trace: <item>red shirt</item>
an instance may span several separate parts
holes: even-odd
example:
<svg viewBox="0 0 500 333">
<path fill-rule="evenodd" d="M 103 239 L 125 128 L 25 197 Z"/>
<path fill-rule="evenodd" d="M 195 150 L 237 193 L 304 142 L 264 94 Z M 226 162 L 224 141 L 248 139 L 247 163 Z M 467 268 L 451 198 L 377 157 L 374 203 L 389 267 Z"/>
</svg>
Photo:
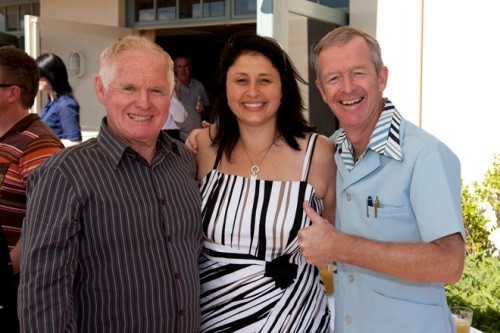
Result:
<svg viewBox="0 0 500 333">
<path fill-rule="evenodd" d="M 9 249 L 12 249 L 20 238 L 22 223 L 25 215 L 26 205 L 26 181 L 31 172 L 48 157 L 64 147 L 60 141 L 50 128 L 42 122 L 38 115 L 34 114 L 30 114 L 17 123 L 6 133 L 0 139 L 0 224 L 3 228 Z"/>
</svg>

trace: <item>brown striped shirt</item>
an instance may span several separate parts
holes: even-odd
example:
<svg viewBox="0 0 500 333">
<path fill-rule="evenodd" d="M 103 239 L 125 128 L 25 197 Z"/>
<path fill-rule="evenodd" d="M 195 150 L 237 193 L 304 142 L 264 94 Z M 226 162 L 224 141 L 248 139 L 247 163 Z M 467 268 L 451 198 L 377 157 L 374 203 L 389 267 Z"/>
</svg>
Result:
<svg viewBox="0 0 500 333">
<path fill-rule="evenodd" d="M 28 182 L 28 206 L 22 240 L 21 279 L 19 298 L 19 313 L 22 332 L 199 332 L 199 282 L 197 262 L 201 246 L 200 197 L 194 158 L 183 145 L 161 132 L 157 142 L 157 150 L 151 165 L 110 132 L 104 120 L 98 137 L 75 147 L 67 148 L 36 170 Z"/>
<path fill-rule="evenodd" d="M 18 241 L 21 235 L 21 229 L 26 207 L 26 187 L 27 179 L 34 169 L 40 165 L 45 159 L 54 153 L 64 148 L 61 142 L 48 126 L 44 124 L 37 114 L 29 114 L 18 122 L 6 133 L 0 139 L 0 224 L 4 231 L 9 248 L 12 249 Z"/>
</svg>

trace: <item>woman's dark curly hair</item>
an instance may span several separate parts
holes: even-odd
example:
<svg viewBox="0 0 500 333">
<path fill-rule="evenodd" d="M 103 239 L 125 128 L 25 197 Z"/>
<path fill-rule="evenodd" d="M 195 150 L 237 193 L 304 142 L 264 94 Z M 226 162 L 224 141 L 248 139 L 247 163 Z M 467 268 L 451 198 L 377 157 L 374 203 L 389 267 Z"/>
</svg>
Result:
<svg viewBox="0 0 500 333">
<path fill-rule="evenodd" d="M 218 122 L 218 129 L 212 140 L 212 146 L 217 149 L 217 159 L 219 160 L 224 152 L 229 161 L 238 141 L 240 133 L 236 117 L 229 107 L 227 98 L 226 87 L 227 74 L 229 69 L 241 55 L 250 54 L 260 54 L 267 58 L 280 75 L 282 91 L 282 99 L 277 114 L 277 132 L 292 149 L 301 150 L 296 138 L 304 138 L 305 134 L 313 131 L 314 127 L 308 124 L 303 114 L 305 109 L 298 82 L 308 84 L 300 75 L 286 53 L 274 39 L 260 36 L 250 31 L 242 31 L 230 37 L 222 51 L 215 82 L 215 95 L 211 117 L 212 122 Z"/>
</svg>

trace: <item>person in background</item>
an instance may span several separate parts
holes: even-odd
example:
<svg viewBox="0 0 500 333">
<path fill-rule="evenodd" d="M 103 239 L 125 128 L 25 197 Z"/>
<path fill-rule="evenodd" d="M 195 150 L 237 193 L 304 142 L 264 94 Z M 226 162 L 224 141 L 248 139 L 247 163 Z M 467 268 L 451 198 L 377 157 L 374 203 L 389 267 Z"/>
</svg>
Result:
<svg viewBox="0 0 500 333">
<path fill-rule="evenodd" d="M 38 92 L 39 71 L 35 62 L 30 56 L 23 51 L 13 46 L 2 46 L 0 50 L 0 227 L 0 332 L 18 332 L 17 310 L 17 288 L 20 263 L 19 256 L 21 231 L 26 208 L 26 187 L 27 181 L 31 174 L 47 157 L 64 148 L 61 142 L 49 127 L 41 121 L 38 115 L 28 113 Z"/>
<path fill-rule="evenodd" d="M 175 88 L 172 97 L 171 104 L 170 106 L 167 120 L 162 128 L 164 130 L 174 139 L 180 140 L 180 128 L 181 124 L 185 121 L 187 117 L 187 113 L 183 105 L 179 99 L 180 92 L 179 83 L 177 79 L 176 80 Z"/>
<path fill-rule="evenodd" d="M 200 260 L 202 332 L 328 332 L 330 320 L 327 298 L 316 267 L 307 264 L 300 254 L 297 242 L 297 231 L 310 223 L 302 208 L 302 200 L 309 200 L 314 208 L 326 218 L 333 222 L 335 197 L 333 147 L 328 138 L 316 134 L 303 117 L 304 106 L 298 83 L 303 82 L 289 58 L 276 41 L 257 35 L 253 32 L 243 32 L 230 37 L 222 52 L 217 77 L 213 114 L 219 120 L 218 125 L 197 132 L 197 148 L 198 178 L 201 182 L 204 247 Z"/>
<path fill-rule="evenodd" d="M 201 248 L 200 200 L 195 159 L 182 143 L 172 139 L 161 129 L 167 118 L 174 85 L 173 61 L 161 47 L 141 36 L 126 36 L 107 47 L 100 56 L 100 72 L 95 79 L 96 95 L 106 110 L 98 136 L 74 147 L 66 148 L 35 170 L 28 183 L 28 207 L 23 230 L 21 259 L 21 276 L 18 308 L 22 332 L 198 332 L 200 318 L 198 260 Z"/>
<path fill-rule="evenodd" d="M 193 129 L 200 128 L 202 127 L 202 120 L 207 117 L 210 103 L 204 86 L 201 82 L 191 77 L 192 64 L 190 58 L 183 56 L 175 58 L 175 71 L 176 77 L 179 81 L 180 99 L 186 110 L 188 115 L 186 120 L 182 124 L 180 128 L 180 137 L 182 141 L 186 140 Z"/>
<path fill-rule="evenodd" d="M 335 226 L 325 221 L 305 203 L 305 210 L 313 223 L 299 232 L 299 247 L 308 263 L 337 262 L 337 273 L 335 277 L 335 332 L 420 332 L 433 333 L 454 332 L 454 325 L 446 300 L 444 284 L 457 282 L 462 274 L 465 256 L 464 241 L 465 237 L 462 219 L 460 163 L 455 154 L 439 140 L 404 119 L 389 99 L 382 97 L 388 78 L 388 69 L 383 63 L 379 44 L 372 36 L 357 28 L 347 26 L 337 28 L 325 35 L 315 47 L 313 53 L 314 64 L 317 75 L 316 84 L 325 102 L 339 120 L 341 127 L 331 138 L 336 147 L 335 159 L 337 166 L 337 206 Z"/>
<path fill-rule="evenodd" d="M 36 60 L 40 73 L 39 90 L 47 94 L 48 102 L 43 108 L 40 115 L 43 121 L 51 127 L 66 147 L 75 145 L 81 143 L 82 138 L 79 120 L 79 103 L 74 99 L 72 88 L 68 81 L 68 76 L 65 64 L 56 54 L 46 53 L 39 56 Z"/>
</svg>

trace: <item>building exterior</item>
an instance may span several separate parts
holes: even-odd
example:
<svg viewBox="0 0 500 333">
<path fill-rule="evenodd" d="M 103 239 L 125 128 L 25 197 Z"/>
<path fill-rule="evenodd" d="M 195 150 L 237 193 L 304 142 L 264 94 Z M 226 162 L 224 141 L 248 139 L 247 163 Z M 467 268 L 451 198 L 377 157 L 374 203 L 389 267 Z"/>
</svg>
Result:
<svg viewBox="0 0 500 333">
<path fill-rule="evenodd" d="M 500 3 L 495 0 L 477 0 L 473 2 L 446 0 L 341 0 L 318 1 L 298 0 L 91 0 L 84 1 L 62 0 L 2 0 L 0 4 L 0 41 L 3 33 L 24 37 L 23 45 L 33 55 L 42 52 L 53 52 L 70 62 L 79 56 L 84 69 L 69 78 L 82 108 L 81 121 L 84 132 L 91 136 L 98 127 L 103 113 L 93 91 L 93 77 L 97 71 L 99 54 L 109 41 L 129 33 L 142 34 L 154 39 L 173 55 L 188 46 L 195 55 L 194 71 L 210 89 L 209 77 L 217 50 L 230 33 L 238 29 L 254 29 L 261 34 L 275 37 L 289 53 L 301 73 L 311 85 L 302 87 L 309 108 L 309 118 L 325 134 L 331 134 L 337 125 L 330 112 L 323 103 L 313 83 L 315 78 L 310 63 L 309 52 L 312 45 L 327 31 L 339 25 L 349 24 L 360 27 L 375 35 L 381 44 L 385 62 L 389 69 L 389 82 L 386 93 L 405 117 L 441 139 L 455 151 L 461 160 L 463 177 L 466 183 L 480 179 L 491 163 L 494 153 L 499 153 L 500 132 L 498 128 L 500 113 L 494 99 L 497 93 L 497 86 L 493 80 L 500 75 L 499 53 L 494 44 L 494 37 L 498 31 L 495 14 L 500 8 Z M 24 14 L 35 15 L 27 22 L 23 19 Z"/>
</svg>

